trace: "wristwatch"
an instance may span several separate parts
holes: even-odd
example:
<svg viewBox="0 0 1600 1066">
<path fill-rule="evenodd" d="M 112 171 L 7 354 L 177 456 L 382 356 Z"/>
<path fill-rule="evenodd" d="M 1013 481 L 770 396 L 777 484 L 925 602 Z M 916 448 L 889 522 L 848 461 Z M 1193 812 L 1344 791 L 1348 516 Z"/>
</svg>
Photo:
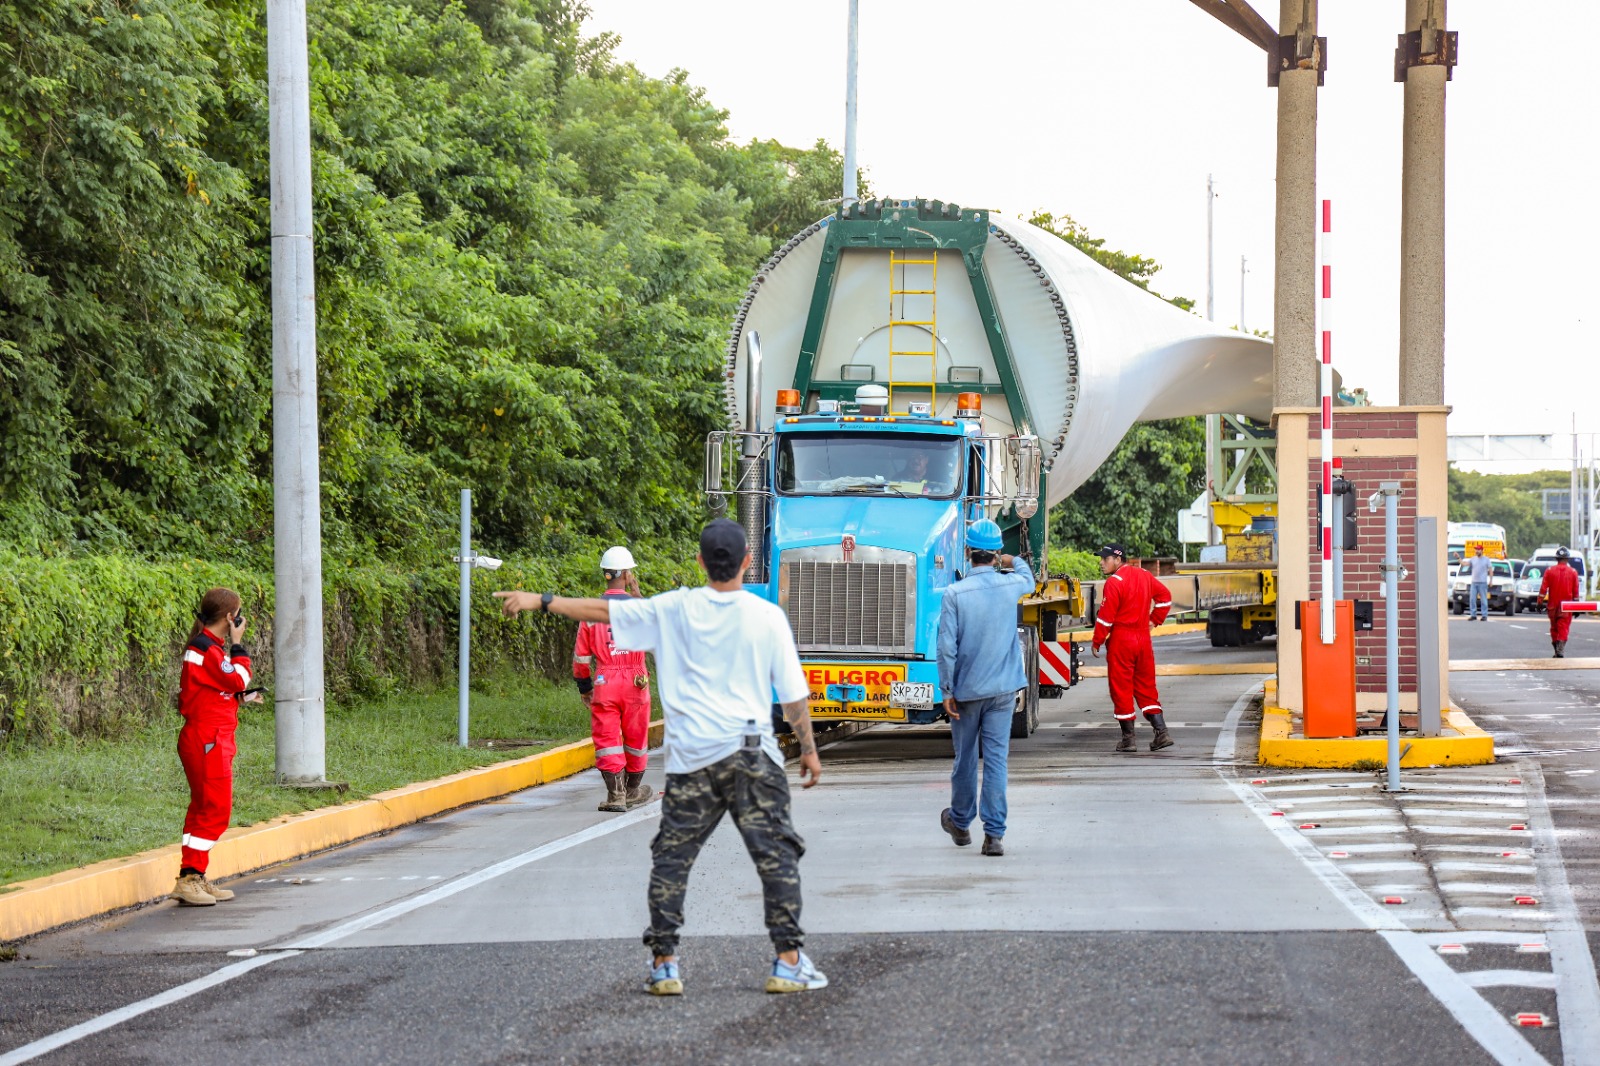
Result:
<svg viewBox="0 0 1600 1066">
<path fill-rule="evenodd" d="M 555 597 L 555 594 L 551 592 L 546 592 L 541 595 L 541 611 L 545 613 L 549 613 L 549 608 L 551 603 Z"/>
</svg>

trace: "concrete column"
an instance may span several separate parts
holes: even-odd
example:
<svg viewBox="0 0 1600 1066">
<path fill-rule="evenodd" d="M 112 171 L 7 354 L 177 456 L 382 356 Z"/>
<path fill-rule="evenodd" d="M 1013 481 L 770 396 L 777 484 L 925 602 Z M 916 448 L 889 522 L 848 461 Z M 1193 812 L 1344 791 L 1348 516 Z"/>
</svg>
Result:
<svg viewBox="0 0 1600 1066">
<path fill-rule="evenodd" d="M 1448 66 L 1431 64 L 1411 67 L 1405 76 L 1404 95 L 1399 372 L 1399 401 L 1402 406 L 1441 405 L 1444 401 L 1445 262 L 1445 114 Z M 1424 30 L 1423 51 L 1430 51 L 1425 24 L 1431 11 L 1434 30 L 1442 34 L 1446 28 L 1446 0 L 1406 0 L 1406 32 Z"/>
<path fill-rule="evenodd" d="M 1274 408 L 1318 406 L 1318 372 L 1315 330 L 1316 150 L 1318 71 L 1297 69 L 1282 71 L 1277 91 L 1277 160 L 1274 331 Z M 1280 0 L 1280 34 L 1295 35 L 1307 6 L 1302 0 Z M 1316 33 L 1317 2 L 1312 0 L 1309 5 L 1310 33 Z"/>
</svg>

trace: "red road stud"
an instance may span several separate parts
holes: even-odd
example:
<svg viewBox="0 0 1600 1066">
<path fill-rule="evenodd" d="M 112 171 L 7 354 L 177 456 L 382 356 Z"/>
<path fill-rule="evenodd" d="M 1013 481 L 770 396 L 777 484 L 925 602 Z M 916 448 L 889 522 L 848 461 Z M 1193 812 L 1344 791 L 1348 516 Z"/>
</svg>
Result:
<svg viewBox="0 0 1600 1066">
<path fill-rule="evenodd" d="M 1438 946 L 1437 952 L 1442 955 L 1464 955 L 1468 953 L 1467 945 L 1455 943 L 1446 943 Z"/>
<path fill-rule="evenodd" d="M 1518 1027 L 1535 1028 L 1550 1028 L 1552 1023 L 1548 1016 L 1537 1012 L 1519 1012 L 1512 1017 L 1514 1022 Z"/>
<path fill-rule="evenodd" d="M 1530 895 L 1518 895 L 1513 898 L 1513 903 L 1519 905 L 1537 905 L 1538 901 L 1536 898 Z"/>
<path fill-rule="evenodd" d="M 1509 858 L 1517 858 L 1521 857 L 1521 854 L 1515 851 L 1504 851 L 1500 853 L 1500 857 Z"/>
<path fill-rule="evenodd" d="M 1349 858 L 1349 852 L 1341 850 L 1335 850 L 1328 853 L 1328 857 L 1336 859 Z"/>
<path fill-rule="evenodd" d="M 1252 779 L 1250 783 L 1253 785 L 1258 786 L 1266 784 L 1266 779 Z"/>
<path fill-rule="evenodd" d="M 1528 942 L 1519 945 L 1515 948 L 1516 953 L 1525 954 L 1546 954 L 1550 951 L 1547 944 L 1543 942 Z"/>
<path fill-rule="evenodd" d="M 1284 812 L 1280 811 L 1272 811 L 1269 816 L 1278 817 L 1284 817 Z"/>
<path fill-rule="evenodd" d="M 1525 831 L 1527 827 L 1525 823 L 1513 823 L 1508 828 L 1514 831 Z"/>
<path fill-rule="evenodd" d="M 1319 828 L 1321 823 L 1308 822 L 1299 824 L 1298 828 L 1303 830 Z"/>
<path fill-rule="evenodd" d="M 1386 896 L 1382 898 L 1382 903 L 1388 905 L 1400 905 L 1405 903 L 1405 899 L 1400 896 Z"/>
<path fill-rule="evenodd" d="M 1521 779 L 1509 779 L 1507 783 L 1509 784 L 1518 785 L 1522 783 Z"/>
</svg>

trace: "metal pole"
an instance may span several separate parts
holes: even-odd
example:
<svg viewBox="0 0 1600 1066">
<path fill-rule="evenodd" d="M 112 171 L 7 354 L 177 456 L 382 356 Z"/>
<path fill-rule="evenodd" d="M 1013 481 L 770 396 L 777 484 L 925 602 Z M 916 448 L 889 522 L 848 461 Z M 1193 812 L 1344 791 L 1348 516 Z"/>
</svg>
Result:
<svg viewBox="0 0 1600 1066">
<path fill-rule="evenodd" d="M 1206 213 L 1207 235 L 1207 265 L 1206 316 L 1209 321 L 1215 321 L 1214 258 L 1214 183 L 1212 175 L 1208 174 L 1207 179 Z"/>
<path fill-rule="evenodd" d="M 1245 311 L 1246 303 L 1246 256 L 1240 255 L 1240 297 L 1239 330 L 1248 333 Z"/>
<path fill-rule="evenodd" d="M 1420 736 L 1440 737 L 1442 729 L 1443 684 L 1440 668 L 1440 616 L 1442 609 L 1440 582 L 1442 570 L 1438 556 L 1438 517 L 1417 517 L 1416 524 L 1417 624 L 1416 628 L 1418 679 L 1418 732 Z"/>
<path fill-rule="evenodd" d="M 1346 506 L 1353 508 L 1357 505 L 1353 496 L 1342 495 L 1335 498 L 1336 504 L 1334 519 L 1334 544 L 1332 574 L 1333 599 L 1337 602 L 1344 599 L 1344 527 L 1343 514 Z M 1333 461 L 1334 478 L 1342 478 L 1342 459 L 1336 457 Z"/>
<path fill-rule="evenodd" d="M 459 645 L 458 742 L 463 749 L 469 745 L 470 622 L 472 571 L 474 566 L 471 545 L 471 489 L 462 489 L 460 496 L 460 602 Z"/>
<path fill-rule="evenodd" d="M 1402 791 L 1400 783 L 1399 722 L 1400 717 L 1399 674 L 1398 580 L 1400 566 L 1398 556 L 1398 497 L 1401 490 L 1400 482 L 1382 482 L 1379 490 L 1384 498 L 1385 514 L 1385 551 L 1383 567 L 1385 579 L 1386 703 L 1387 763 L 1388 773 L 1387 792 Z"/>
<path fill-rule="evenodd" d="M 323 624 L 316 376 L 316 316 L 314 282 L 308 65 L 305 0 L 267 0 L 273 367 L 275 754 L 276 780 L 281 784 L 315 784 L 325 780 Z"/>
<path fill-rule="evenodd" d="M 858 46 L 859 0 L 849 0 L 848 10 L 847 75 L 842 197 L 844 205 L 848 206 L 858 202 L 857 168 L 857 142 L 856 138 L 858 103 L 857 91 L 859 50 Z"/>
</svg>

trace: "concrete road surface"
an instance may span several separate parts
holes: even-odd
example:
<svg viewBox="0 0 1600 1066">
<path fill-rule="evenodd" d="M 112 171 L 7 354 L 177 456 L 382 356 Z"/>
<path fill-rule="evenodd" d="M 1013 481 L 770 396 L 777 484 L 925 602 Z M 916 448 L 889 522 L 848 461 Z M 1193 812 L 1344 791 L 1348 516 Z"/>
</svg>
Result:
<svg viewBox="0 0 1600 1066">
<path fill-rule="evenodd" d="M 1372 774 L 1256 771 L 1247 765 L 1253 676 L 1163 677 L 1163 700 L 1179 746 L 1119 757 L 1102 680 L 1046 704 L 1039 733 L 1013 745 L 1007 856 L 955 848 L 936 823 L 948 799 L 949 740 L 946 729 L 879 727 L 825 749 L 823 784 L 795 795 L 795 820 L 809 847 L 802 865 L 808 950 L 833 980 L 828 990 L 785 997 L 760 992 L 771 954 L 761 926 L 759 883 L 731 827 L 720 827 L 692 876 L 682 954 L 687 995 L 672 1001 L 642 995 L 644 887 L 655 806 L 620 816 L 597 814 L 598 781 L 593 772 L 236 881 L 237 900 L 199 911 L 165 904 L 28 942 L 21 960 L 0 965 L 0 1063 L 515 1063 L 530 1062 L 1151 1063 L 1600 1062 L 1600 994 L 1578 902 L 1592 900 L 1594 870 L 1570 872 L 1563 855 L 1586 854 L 1532 754 L 1501 766 L 1410 774 L 1411 794 L 1387 796 Z M 1556 1028 L 1516 1028 L 1518 1012 L 1544 1015 Z M 1484 673 L 1489 696 L 1515 702 Z"/>
</svg>

